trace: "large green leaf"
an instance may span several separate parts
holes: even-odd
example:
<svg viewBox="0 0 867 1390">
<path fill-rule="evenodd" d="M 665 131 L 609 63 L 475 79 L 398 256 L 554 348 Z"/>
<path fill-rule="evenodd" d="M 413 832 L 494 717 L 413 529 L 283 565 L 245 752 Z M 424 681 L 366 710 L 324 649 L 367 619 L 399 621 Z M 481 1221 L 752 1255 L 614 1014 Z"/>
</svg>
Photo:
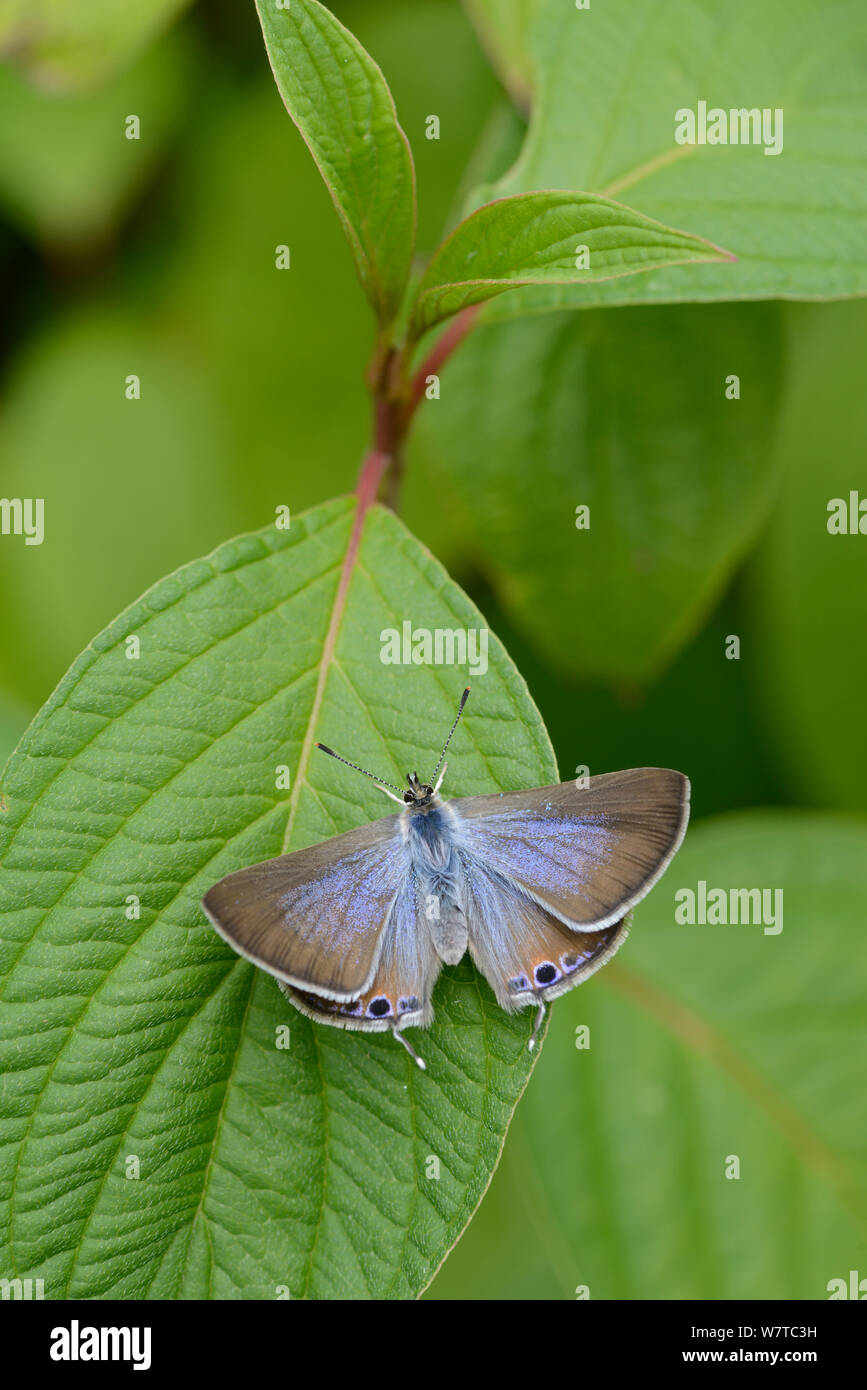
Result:
<svg viewBox="0 0 867 1390">
<path fill-rule="evenodd" d="M 758 0 L 734 7 L 719 0 L 659 0 L 651 6 L 616 0 L 581 10 L 562 0 L 539 0 L 535 6 L 507 0 L 503 6 L 470 4 L 470 13 L 482 27 L 486 42 L 508 62 L 519 29 L 530 52 L 535 96 L 531 126 L 522 156 L 498 189 L 502 196 L 533 188 L 581 188 L 622 200 L 669 225 L 685 227 L 736 253 L 738 265 L 709 265 L 578 289 L 572 286 L 523 289 L 485 312 L 503 317 L 537 308 L 587 304 L 776 297 L 842 296 L 867 293 L 867 11 L 860 0 Z M 675 140 L 676 112 L 685 107 L 695 111 L 700 100 L 709 107 L 783 110 L 783 150 L 768 157 L 758 145 L 679 145 Z"/>
<path fill-rule="evenodd" d="M 620 204 L 586 194 L 546 191 L 518 195 L 486 204 L 459 225 L 434 256 L 421 281 L 414 304 L 411 334 L 416 337 L 446 318 L 521 285 L 594 282 L 680 264 L 732 259 L 701 239 L 659 224 Z"/>
<path fill-rule="evenodd" d="M 867 1158 L 862 1097 L 864 1000 L 867 981 L 862 908 L 867 894 L 867 823 L 833 816 L 757 813 L 720 818 L 693 829 L 662 885 L 637 909 L 631 939 L 608 971 L 555 1005 L 544 1055 L 509 1137 L 503 1163 L 477 1219 L 431 1290 L 432 1297 L 572 1298 L 578 1285 L 589 1285 L 591 1299 L 827 1299 L 829 1281 L 861 1268 L 867 1235 Z M 761 925 L 678 925 L 674 918 L 676 892 L 702 881 L 719 888 L 781 888 L 783 895 L 783 931 L 766 935 Z M 576 1047 L 580 1025 L 589 1026 L 589 1049 Z M 740 1177 L 726 1177 L 732 1155 L 740 1160 Z"/>
<path fill-rule="evenodd" d="M 314 752 L 318 736 L 392 780 L 411 767 L 432 768 L 467 675 L 465 668 L 382 665 L 380 633 L 406 619 L 429 628 L 479 627 L 484 619 L 393 515 L 375 507 L 355 533 L 353 502 L 342 499 L 292 520 L 292 526 L 243 536 L 160 582 L 86 649 L 34 723 L 2 778 L 9 810 L 0 820 L 0 969 L 3 995 L 0 1184 L 4 1273 L 45 1278 L 46 1296 L 272 1298 L 287 1287 L 293 1297 L 410 1297 L 426 1284 L 468 1220 L 487 1185 L 514 1106 L 530 1073 L 529 1018 L 505 1016 L 467 963 L 445 971 L 435 991 L 436 1025 L 418 1040 L 429 1069 L 421 1074 L 392 1039 L 315 1026 L 289 1007 L 270 978 L 236 957 L 209 927 L 200 909 L 201 893 L 225 872 L 366 822 L 388 809 L 373 784 Z M 539 783 L 557 775 L 550 744 L 522 680 L 493 637 L 489 668 L 474 681 L 473 701 L 454 740 L 448 781 L 453 795 Z M 132 893 L 140 900 L 141 920 L 128 920 L 124 906 Z M 129 636 L 140 638 L 140 659 L 126 658 Z M 291 1048 L 276 1045 L 281 1024 L 291 1027 Z M 291 790 L 276 789 L 283 765 L 291 769 Z"/>
<path fill-rule="evenodd" d="M 309 147 L 327 185 L 353 251 L 359 277 L 381 323 L 389 326 L 399 308 L 407 285 L 414 250 L 416 211 L 413 161 L 408 141 L 398 122 L 393 100 L 381 70 L 349 31 L 317 0 L 294 0 L 290 7 L 278 9 L 272 0 L 256 0 L 275 80 L 288 110 Z"/>
<path fill-rule="evenodd" d="M 190 0 L 137 0 L 129 5 L 112 0 L 4 0 L 0 8 L 0 55 L 11 58 L 37 85 L 48 91 L 77 91 L 99 83 L 119 70 L 153 40 L 186 6 Z"/>
<path fill-rule="evenodd" d="M 867 676 L 867 534 L 851 529 L 850 507 L 867 504 L 867 416 L 863 385 L 863 365 L 867 351 L 867 305 L 791 306 L 794 348 L 777 451 L 786 470 L 780 500 L 756 557 L 750 588 L 750 626 L 747 641 L 749 669 L 762 703 L 767 736 L 789 788 L 800 800 L 836 807 L 867 810 L 867 722 L 864 717 Z M 830 532 L 833 500 L 842 503 L 848 524 L 845 535 Z M 861 520 L 867 533 L 867 505 Z"/>
<path fill-rule="evenodd" d="M 480 327 L 462 348 L 457 364 L 444 379 L 442 398 L 421 417 L 417 466 L 442 469 L 462 501 L 462 520 L 475 539 L 477 559 L 511 616 L 555 668 L 611 680 L 646 680 L 696 629 L 756 534 L 772 495 L 777 473 L 771 445 L 779 383 L 779 311 L 773 306 L 721 306 L 573 313 Z M 733 372 L 741 377 L 741 399 L 726 399 L 726 379 Z M 589 507 L 589 527 L 575 528 L 579 506 Z"/>
</svg>

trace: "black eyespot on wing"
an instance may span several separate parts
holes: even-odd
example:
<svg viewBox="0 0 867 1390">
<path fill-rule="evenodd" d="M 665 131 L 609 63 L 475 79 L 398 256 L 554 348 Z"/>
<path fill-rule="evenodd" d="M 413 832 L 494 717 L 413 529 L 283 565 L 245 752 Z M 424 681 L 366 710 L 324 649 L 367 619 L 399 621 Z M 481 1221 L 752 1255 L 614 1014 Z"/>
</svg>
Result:
<svg viewBox="0 0 867 1390">
<path fill-rule="evenodd" d="M 554 964 L 550 962 L 544 962 L 536 966 L 534 974 L 537 985 L 548 985 L 554 983 L 559 976 L 559 972 Z"/>
<path fill-rule="evenodd" d="M 388 1015 L 392 1012 L 392 1006 L 390 1000 L 385 997 L 378 997 L 371 1001 L 367 1011 L 370 1016 L 376 1018 L 382 1018 Z"/>
</svg>

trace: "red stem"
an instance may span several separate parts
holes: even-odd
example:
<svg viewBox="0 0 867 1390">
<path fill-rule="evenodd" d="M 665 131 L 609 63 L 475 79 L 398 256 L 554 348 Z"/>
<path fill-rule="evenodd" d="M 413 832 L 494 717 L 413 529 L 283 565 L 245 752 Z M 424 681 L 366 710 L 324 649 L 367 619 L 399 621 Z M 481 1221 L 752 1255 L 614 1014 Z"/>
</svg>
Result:
<svg viewBox="0 0 867 1390">
<path fill-rule="evenodd" d="M 393 349 L 387 352 L 378 351 L 369 378 L 374 395 L 374 444 L 364 458 L 356 489 L 359 504 L 357 523 L 376 499 L 385 474 L 391 469 L 387 501 L 395 509 L 401 478 L 401 448 L 413 418 L 425 395 L 429 376 L 436 375 L 473 328 L 482 305 L 474 305 L 459 313 L 434 345 L 413 378 L 406 393 L 402 391 L 400 381 L 402 354 Z"/>
<path fill-rule="evenodd" d="M 458 314 L 434 345 L 414 377 L 409 405 L 405 418 L 405 424 L 408 425 L 425 395 L 428 376 L 438 375 L 442 367 L 473 328 L 482 306 L 478 304 L 469 307 Z"/>
</svg>

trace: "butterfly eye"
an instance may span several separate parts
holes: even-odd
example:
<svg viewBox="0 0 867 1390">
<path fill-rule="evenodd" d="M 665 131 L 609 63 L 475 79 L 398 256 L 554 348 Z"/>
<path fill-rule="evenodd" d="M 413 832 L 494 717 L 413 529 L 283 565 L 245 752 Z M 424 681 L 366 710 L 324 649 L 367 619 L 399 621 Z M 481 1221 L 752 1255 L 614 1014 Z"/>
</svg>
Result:
<svg viewBox="0 0 867 1390">
<path fill-rule="evenodd" d="M 375 1018 L 382 1018 L 392 1013 L 392 1006 L 390 1000 L 385 997 L 378 997 L 371 1001 L 367 1011 L 369 1015 Z"/>
<path fill-rule="evenodd" d="M 536 966 L 534 973 L 536 983 L 539 985 L 548 985 L 556 981 L 559 977 L 559 972 L 554 964 L 550 962 L 545 962 Z"/>
<path fill-rule="evenodd" d="M 415 801 L 415 796 L 413 792 L 408 790 L 403 795 L 403 801 L 409 805 Z"/>
</svg>

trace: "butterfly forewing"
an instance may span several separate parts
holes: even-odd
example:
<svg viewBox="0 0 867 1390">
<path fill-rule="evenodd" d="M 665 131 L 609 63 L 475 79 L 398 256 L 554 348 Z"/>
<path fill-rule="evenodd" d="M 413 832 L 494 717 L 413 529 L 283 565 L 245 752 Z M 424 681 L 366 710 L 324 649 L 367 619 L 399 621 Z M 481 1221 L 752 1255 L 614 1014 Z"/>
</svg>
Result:
<svg viewBox="0 0 867 1390">
<path fill-rule="evenodd" d="M 645 768 L 593 777 L 584 788 L 569 782 L 545 788 L 460 799 L 450 803 L 461 818 L 461 839 L 470 857 L 512 881 L 566 925 L 578 929 L 601 929 L 619 922 L 656 882 L 682 841 L 689 813 L 689 782 L 682 774 L 664 769 Z"/>
<path fill-rule="evenodd" d="M 285 983 L 339 1000 L 356 999 L 370 984 L 376 972 L 389 911 L 409 872 L 408 854 L 399 830 L 399 816 L 392 816 L 338 836 L 319 845 L 252 866 L 226 877 L 208 891 L 202 903 L 211 922 L 235 950 Z"/>
</svg>

